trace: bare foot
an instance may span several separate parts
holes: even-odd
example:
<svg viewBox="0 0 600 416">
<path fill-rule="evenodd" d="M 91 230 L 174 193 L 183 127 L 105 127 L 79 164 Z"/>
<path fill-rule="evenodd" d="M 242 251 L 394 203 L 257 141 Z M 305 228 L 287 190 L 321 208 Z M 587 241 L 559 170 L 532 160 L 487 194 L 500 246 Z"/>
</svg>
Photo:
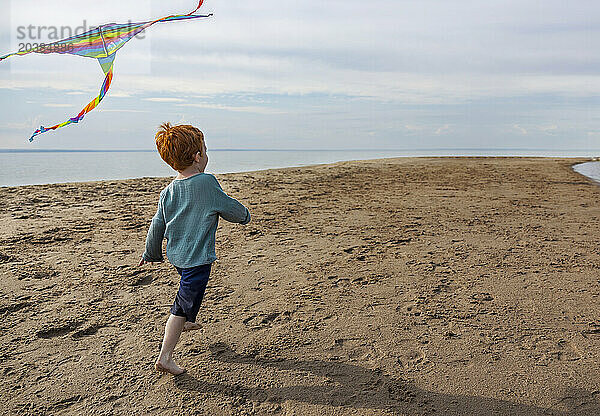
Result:
<svg viewBox="0 0 600 416">
<path fill-rule="evenodd" d="M 200 324 L 189 322 L 185 322 L 183 330 L 183 332 L 194 330 L 197 330 L 202 328 Z"/>
<path fill-rule="evenodd" d="M 155 363 L 155 369 L 160 372 L 173 374 L 174 375 L 179 375 L 185 373 L 186 371 L 185 369 L 178 366 L 177 366 L 173 360 L 163 362 L 159 360 Z"/>
</svg>

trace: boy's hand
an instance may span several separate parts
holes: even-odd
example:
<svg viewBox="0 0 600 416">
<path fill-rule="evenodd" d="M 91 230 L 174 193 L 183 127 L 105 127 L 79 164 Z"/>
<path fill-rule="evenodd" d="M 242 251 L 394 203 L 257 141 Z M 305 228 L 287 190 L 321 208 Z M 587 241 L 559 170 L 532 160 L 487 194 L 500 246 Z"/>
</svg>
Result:
<svg viewBox="0 0 600 416">
<path fill-rule="evenodd" d="M 138 266 L 139 267 L 145 264 L 153 264 L 156 262 L 148 262 L 146 261 L 142 258 L 139 263 Z M 160 263 L 159 261 L 158 263 Z"/>
</svg>

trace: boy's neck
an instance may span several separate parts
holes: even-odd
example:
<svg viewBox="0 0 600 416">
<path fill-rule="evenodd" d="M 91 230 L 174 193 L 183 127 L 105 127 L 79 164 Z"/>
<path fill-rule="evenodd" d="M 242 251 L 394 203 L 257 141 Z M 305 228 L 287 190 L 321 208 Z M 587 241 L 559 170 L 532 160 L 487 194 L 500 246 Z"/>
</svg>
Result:
<svg viewBox="0 0 600 416">
<path fill-rule="evenodd" d="M 202 173 L 204 173 L 204 169 L 202 170 L 199 169 L 193 166 L 191 166 L 182 171 L 178 171 L 178 175 L 177 175 L 176 179 L 184 179 Z"/>
</svg>

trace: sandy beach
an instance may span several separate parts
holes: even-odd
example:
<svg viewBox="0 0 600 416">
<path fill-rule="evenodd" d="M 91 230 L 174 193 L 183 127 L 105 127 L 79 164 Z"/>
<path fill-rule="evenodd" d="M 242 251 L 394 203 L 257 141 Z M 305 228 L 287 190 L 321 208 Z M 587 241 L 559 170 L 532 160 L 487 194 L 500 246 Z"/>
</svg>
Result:
<svg viewBox="0 0 600 416">
<path fill-rule="evenodd" d="M 250 208 L 253 221 L 245 227 L 221 221 L 217 235 L 217 256 L 198 321 L 204 329 L 183 334 L 175 359 L 189 371 L 176 377 L 155 373 L 153 366 L 180 277 L 169 262 L 137 267 L 160 191 L 173 178 L 160 178 L 0 188 L 0 338 L 1 414 L 272 415 L 600 415 L 600 186 L 570 168 L 585 159 L 513 158 L 442 158 L 385 159 L 221 175 L 217 175 L 225 191 Z"/>
</svg>

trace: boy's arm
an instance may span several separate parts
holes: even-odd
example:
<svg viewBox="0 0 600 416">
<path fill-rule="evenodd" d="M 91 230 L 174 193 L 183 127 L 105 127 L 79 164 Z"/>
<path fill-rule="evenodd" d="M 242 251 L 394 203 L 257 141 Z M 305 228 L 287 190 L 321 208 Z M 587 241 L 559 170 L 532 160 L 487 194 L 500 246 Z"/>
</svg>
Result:
<svg viewBox="0 0 600 416">
<path fill-rule="evenodd" d="M 222 218 L 230 222 L 239 223 L 243 225 L 247 224 L 251 221 L 251 216 L 249 210 L 245 206 L 235 199 L 227 195 L 222 189 L 216 178 L 211 174 L 213 185 L 213 192 L 215 204 L 215 209 Z"/>
<path fill-rule="evenodd" d="M 142 258 L 144 262 L 160 262 L 164 261 L 162 253 L 162 240 L 163 240 L 166 227 L 162 210 L 162 198 L 159 198 L 158 208 L 156 213 L 153 218 L 147 234 L 146 243 L 146 248 Z"/>
</svg>

